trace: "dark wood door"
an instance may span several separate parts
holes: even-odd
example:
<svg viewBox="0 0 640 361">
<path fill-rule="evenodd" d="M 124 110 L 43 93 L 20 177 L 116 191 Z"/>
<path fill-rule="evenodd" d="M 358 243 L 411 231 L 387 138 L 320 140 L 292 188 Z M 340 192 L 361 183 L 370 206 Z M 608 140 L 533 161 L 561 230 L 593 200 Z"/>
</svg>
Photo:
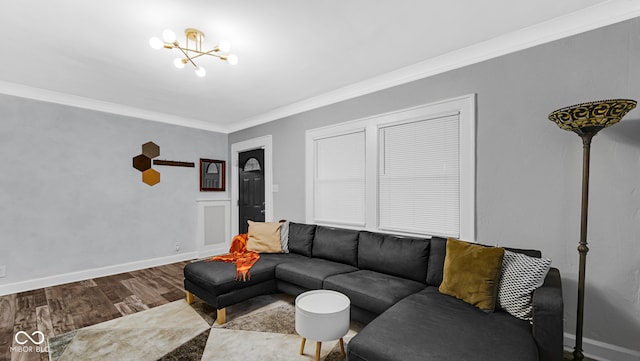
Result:
<svg viewBox="0 0 640 361">
<path fill-rule="evenodd" d="M 239 233 L 247 233 L 248 229 L 247 220 L 260 222 L 264 222 L 265 218 L 265 199 L 264 166 L 264 149 L 257 149 L 239 153 L 239 198 L 238 202 L 239 210 Z"/>
</svg>

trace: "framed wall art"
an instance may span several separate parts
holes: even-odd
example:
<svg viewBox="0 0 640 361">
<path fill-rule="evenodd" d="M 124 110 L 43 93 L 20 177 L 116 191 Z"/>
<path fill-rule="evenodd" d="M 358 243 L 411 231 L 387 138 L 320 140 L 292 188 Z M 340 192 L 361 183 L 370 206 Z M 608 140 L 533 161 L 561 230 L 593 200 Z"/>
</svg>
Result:
<svg viewBox="0 0 640 361">
<path fill-rule="evenodd" d="M 200 159 L 200 191 L 225 191 L 225 178 L 226 180 L 225 171 L 225 161 L 209 159 Z"/>
</svg>

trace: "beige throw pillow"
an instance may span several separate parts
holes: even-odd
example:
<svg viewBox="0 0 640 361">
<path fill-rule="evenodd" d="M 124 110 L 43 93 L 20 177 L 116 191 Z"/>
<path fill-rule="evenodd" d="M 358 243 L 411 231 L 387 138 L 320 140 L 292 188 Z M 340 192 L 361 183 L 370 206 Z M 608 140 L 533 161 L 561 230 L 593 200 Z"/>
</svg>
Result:
<svg viewBox="0 0 640 361">
<path fill-rule="evenodd" d="M 247 250 L 262 253 L 281 253 L 282 251 L 280 233 L 281 223 L 273 222 L 255 222 L 248 220 L 248 233 Z"/>
</svg>

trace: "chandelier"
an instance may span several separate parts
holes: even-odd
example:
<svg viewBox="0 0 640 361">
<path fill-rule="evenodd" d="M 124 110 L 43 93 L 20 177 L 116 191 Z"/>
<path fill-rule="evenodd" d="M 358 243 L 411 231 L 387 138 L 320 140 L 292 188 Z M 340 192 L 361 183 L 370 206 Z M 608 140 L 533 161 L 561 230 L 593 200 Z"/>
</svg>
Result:
<svg viewBox="0 0 640 361">
<path fill-rule="evenodd" d="M 152 37 L 149 41 L 151 48 L 158 50 L 163 48 L 172 49 L 178 49 L 181 53 L 181 57 L 176 58 L 173 63 L 176 68 L 180 69 L 184 68 L 187 63 L 191 63 L 194 66 L 196 75 L 203 78 L 206 74 L 206 70 L 203 67 L 196 64 L 195 59 L 205 55 L 216 57 L 233 65 L 237 65 L 238 57 L 234 54 L 228 54 L 230 47 L 230 43 L 225 40 L 221 40 L 218 45 L 209 50 L 203 50 L 202 45 L 204 38 L 204 32 L 193 28 L 187 28 L 185 31 L 185 44 L 183 47 L 177 40 L 176 35 L 172 30 L 168 29 L 164 30 L 162 34 L 163 40 L 157 37 Z"/>
</svg>

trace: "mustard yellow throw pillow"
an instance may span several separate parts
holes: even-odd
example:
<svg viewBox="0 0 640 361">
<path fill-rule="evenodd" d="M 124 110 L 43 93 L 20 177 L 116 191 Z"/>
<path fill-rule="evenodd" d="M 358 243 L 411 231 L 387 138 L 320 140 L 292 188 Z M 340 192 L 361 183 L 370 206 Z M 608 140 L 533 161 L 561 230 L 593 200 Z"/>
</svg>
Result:
<svg viewBox="0 0 640 361">
<path fill-rule="evenodd" d="M 487 247 L 458 240 L 453 238 L 448 238 L 446 248 L 446 253 L 443 271 L 443 280 L 439 288 L 440 292 L 460 299 L 482 310 L 491 311 L 495 309 L 499 280 L 504 252 L 504 248 Z"/>
<path fill-rule="evenodd" d="M 255 222 L 248 220 L 248 233 L 247 250 L 262 253 L 282 253 L 280 234 L 281 223 L 275 222 Z"/>
</svg>

